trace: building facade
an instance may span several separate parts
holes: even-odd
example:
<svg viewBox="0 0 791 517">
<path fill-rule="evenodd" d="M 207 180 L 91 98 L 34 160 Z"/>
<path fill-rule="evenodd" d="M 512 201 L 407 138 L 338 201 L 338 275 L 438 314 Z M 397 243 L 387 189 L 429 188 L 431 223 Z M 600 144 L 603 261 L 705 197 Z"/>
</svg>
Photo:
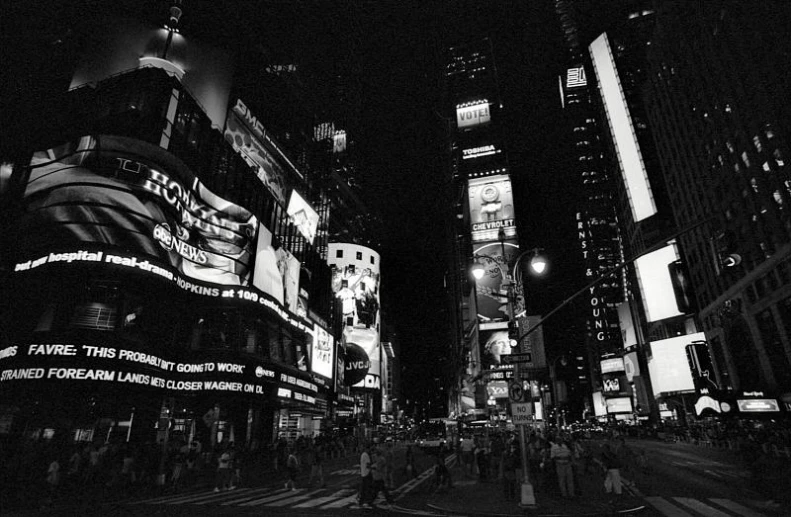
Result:
<svg viewBox="0 0 791 517">
<path fill-rule="evenodd" d="M 317 234 L 329 214 L 313 206 L 320 190 L 305 167 L 312 126 L 302 127 L 308 137 L 282 144 L 256 110 L 256 97 L 249 98 L 228 53 L 181 35 L 174 12 L 164 27 L 141 21 L 106 19 L 87 36 L 85 51 L 73 72 L 70 90 L 58 93 L 58 103 L 45 120 L 26 121 L 29 136 L 3 157 L 4 228 L 2 249 L 4 274 L 3 341 L 0 354 L 3 436 L 7 439 L 23 438 L 66 444 L 77 441 L 199 442 L 206 448 L 233 442 L 253 448 L 265 447 L 280 436 L 290 438 L 319 432 L 337 398 L 335 383 L 343 378 L 342 339 L 334 334 L 332 271 L 321 251 L 330 236 Z"/>
<path fill-rule="evenodd" d="M 730 393 L 757 392 L 788 404 L 791 387 L 791 220 L 788 207 L 791 200 L 791 175 L 788 164 L 789 142 L 789 102 L 780 92 L 788 90 L 788 63 L 779 56 L 788 55 L 790 45 L 778 32 L 791 18 L 789 9 L 771 4 L 749 7 L 717 2 L 696 6 L 673 2 L 661 8 L 647 63 L 647 114 L 655 131 L 658 154 L 672 200 L 673 209 L 680 227 L 701 220 L 709 221 L 694 231 L 679 237 L 705 339 L 713 364 L 712 377 L 719 389 Z"/>
</svg>

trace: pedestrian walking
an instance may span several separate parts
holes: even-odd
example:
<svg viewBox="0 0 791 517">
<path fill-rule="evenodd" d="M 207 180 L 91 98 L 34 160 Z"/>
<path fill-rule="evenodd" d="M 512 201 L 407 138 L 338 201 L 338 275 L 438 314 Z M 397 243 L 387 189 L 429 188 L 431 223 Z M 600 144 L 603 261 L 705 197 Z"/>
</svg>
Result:
<svg viewBox="0 0 791 517">
<path fill-rule="evenodd" d="M 318 445 L 313 449 L 312 462 L 309 479 L 309 485 L 312 485 L 314 477 L 317 477 L 322 488 L 326 486 L 323 470 L 324 450 L 323 445 Z"/>
<path fill-rule="evenodd" d="M 416 467 L 414 463 L 414 452 L 411 445 L 407 445 L 407 448 L 405 454 L 405 470 L 407 479 L 413 479 L 417 477 L 417 471 Z"/>
<path fill-rule="evenodd" d="M 574 483 L 572 467 L 572 452 L 565 440 L 558 440 L 558 443 L 552 445 L 550 455 L 551 459 L 554 463 L 561 495 L 564 498 L 574 497 Z"/>
<path fill-rule="evenodd" d="M 471 437 L 467 436 L 461 440 L 460 448 L 462 457 L 463 468 L 464 474 L 472 475 L 474 472 L 474 454 L 475 442 Z"/>
<path fill-rule="evenodd" d="M 604 489 L 607 494 L 612 494 L 613 492 L 617 495 L 622 495 L 622 485 L 620 473 L 621 463 L 617 455 L 610 445 L 611 444 L 605 442 L 602 446 L 602 451 L 600 459 L 598 461 L 605 473 L 604 485 Z"/>
<path fill-rule="evenodd" d="M 371 504 L 375 501 L 379 494 L 383 494 L 388 505 L 392 504 L 393 502 L 392 498 L 386 486 L 385 479 L 386 478 L 388 469 L 387 460 L 382 450 L 376 450 L 374 453 L 373 463 L 371 467 L 372 483 L 372 487 Z"/>
<path fill-rule="evenodd" d="M 395 472 L 395 457 L 393 447 L 393 441 L 388 441 L 390 442 L 386 442 L 384 454 L 387 465 L 387 470 L 385 476 L 385 483 L 389 490 L 395 488 L 394 470 Z"/>
<path fill-rule="evenodd" d="M 358 500 L 360 505 L 364 507 L 371 508 L 372 506 L 372 499 L 370 495 L 372 491 L 373 482 L 372 477 L 372 461 L 368 445 L 364 443 L 360 457 L 360 484 Z"/>
<path fill-rule="evenodd" d="M 231 468 L 231 456 L 228 450 L 223 450 L 218 458 L 218 464 L 215 482 L 214 492 L 218 492 L 222 490 L 226 490 L 230 488 Z"/>
<path fill-rule="evenodd" d="M 502 455 L 502 464 L 501 468 L 502 472 L 503 494 L 505 500 L 510 501 L 516 499 L 516 491 L 517 481 L 516 472 L 519 461 L 515 446 L 511 445 L 505 449 Z"/>
<path fill-rule="evenodd" d="M 286 460 L 286 464 L 287 474 L 288 478 L 285 484 L 286 489 L 291 489 L 291 491 L 296 491 L 296 482 L 299 471 L 300 465 L 299 459 L 297 457 L 293 448 L 290 448 L 288 456 Z"/>
</svg>

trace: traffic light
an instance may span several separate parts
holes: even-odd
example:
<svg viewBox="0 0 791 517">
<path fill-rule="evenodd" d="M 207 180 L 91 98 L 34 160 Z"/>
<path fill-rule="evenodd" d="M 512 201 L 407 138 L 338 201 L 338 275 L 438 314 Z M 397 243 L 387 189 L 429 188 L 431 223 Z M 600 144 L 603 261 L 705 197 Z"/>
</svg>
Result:
<svg viewBox="0 0 791 517">
<path fill-rule="evenodd" d="M 511 346 L 514 347 L 518 346 L 519 333 L 519 329 L 518 322 L 514 321 L 510 321 L 508 327 L 508 336 L 511 341 Z"/>
</svg>

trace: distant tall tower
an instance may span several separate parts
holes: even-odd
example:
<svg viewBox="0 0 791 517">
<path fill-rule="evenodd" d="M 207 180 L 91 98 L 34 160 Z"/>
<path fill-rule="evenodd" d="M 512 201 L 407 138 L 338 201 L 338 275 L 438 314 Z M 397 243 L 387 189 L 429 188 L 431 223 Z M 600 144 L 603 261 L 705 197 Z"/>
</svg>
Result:
<svg viewBox="0 0 791 517">
<path fill-rule="evenodd" d="M 562 101 L 572 135 L 571 140 L 574 172 L 582 189 L 582 197 L 577 214 L 577 230 L 587 278 L 591 281 L 620 262 L 623 254 L 615 204 L 613 169 L 607 166 L 599 114 L 593 100 L 594 84 L 589 81 L 591 66 L 587 56 L 580 47 L 580 39 L 571 1 L 556 0 L 556 11 L 560 18 L 569 54 L 567 68 L 559 80 Z M 601 389 L 601 378 L 596 369 L 602 355 L 618 351 L 623 345 L 620 333 L 617 307 L 623 300 L 623 276 L 617 275 L 593 287 L 588 295 L 590 310 L 587 322 L 587 339 L 574 358 L 583 357 L 589 366 L 590 375 L 578 374 L 578 382 L 586 383 L 588 376 L 593 382 L 593 391 Z"/>
</svg>

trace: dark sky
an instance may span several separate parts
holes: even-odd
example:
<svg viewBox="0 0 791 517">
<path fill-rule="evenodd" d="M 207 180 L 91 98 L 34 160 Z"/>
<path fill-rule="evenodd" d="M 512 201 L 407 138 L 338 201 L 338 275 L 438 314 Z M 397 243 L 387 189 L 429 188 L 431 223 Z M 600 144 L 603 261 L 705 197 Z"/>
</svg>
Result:
<svg viewBox="0 0 791 517">
<path fill-rule="evenodd" d="M 567 173 L 562 148 L 564 129 L 556 78 L 563 66 L 564 51 L 551 1 L 430 1 L 360 0 L 356 1 L 282 0 L 209 2 L 184 0 L 183 33 L 208 37 L 218 45 L 240 49 L 260 48 L 281 60 L 311 61 L 329 74 L 346 69 L 351 62 L 360 73 L 349 83 L 359 90 L 362 102 L 357 141 L 363 183 L 369 203 L 385 219 L 382 288 L 388 319 L 395 324 L 400 339 L 408 396 L 415 397 L 425 393 L 423 380 L 437 375 L 437 360 L 448 343 L 443 282 L 444 262 L 442 194 L 445 187 L 441 165 L 441 65 L 444 47 L 470 37 L 487 36 L 493 39 L 502 94 L 509 121 L 508 148 L 519 213 L 521 237 L 524 245 L 545 247 L 552 261 L 552 274 L 534 286 L 542 292 L 536 304 L 553 304 L 580 283 L 575 276 L 573 202 L 569 187 L 575 179 Z M 33 0 L 9 4 L 0 27 L 6 44 L 11 38 L 16 45 L 3 45 L 3 63 L 24 61 L 28 42 L 70 26 L 90 28 L 98 8 L 134 17 L 158 16 L 169 6 L 166 0 L 118 0 L 114 2 L 87 0 L 45 2 Z"/>
</svg>

